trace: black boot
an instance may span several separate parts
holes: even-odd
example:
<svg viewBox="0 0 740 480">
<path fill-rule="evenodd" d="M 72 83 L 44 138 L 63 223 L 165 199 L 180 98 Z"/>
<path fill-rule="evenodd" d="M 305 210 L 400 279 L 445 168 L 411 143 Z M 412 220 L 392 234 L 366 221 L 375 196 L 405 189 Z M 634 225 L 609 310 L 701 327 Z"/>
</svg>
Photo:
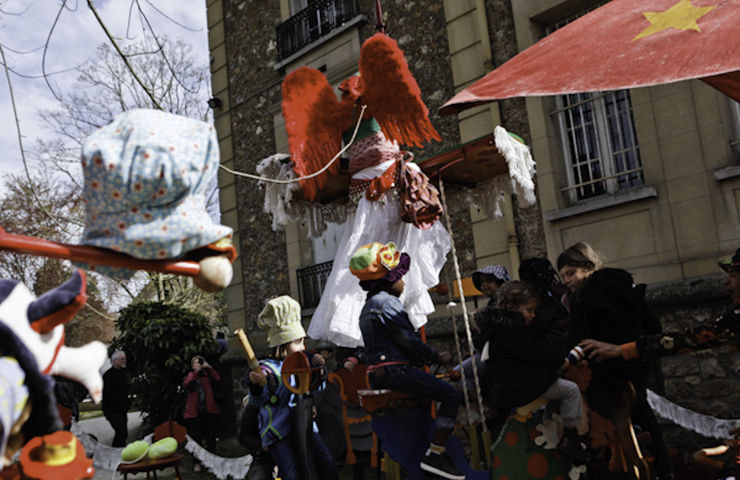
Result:
<svg viewBox="0 0 740 480">
<path fill-rule="evenodd" d="M 565 428 L 561 439 L 556 448 L 558 451 L 574 460 L 575 463 L 580 464 L 588 464 L 591 459 L 586 442 L 578 435 L 575 429 L 571 428 Z"/>
</svg>

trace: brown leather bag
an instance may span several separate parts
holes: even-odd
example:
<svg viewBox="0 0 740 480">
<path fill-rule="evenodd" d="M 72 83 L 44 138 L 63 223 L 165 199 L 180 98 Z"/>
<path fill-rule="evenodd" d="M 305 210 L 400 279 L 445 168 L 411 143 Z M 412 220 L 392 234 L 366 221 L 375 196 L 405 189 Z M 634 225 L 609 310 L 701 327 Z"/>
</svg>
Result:
<svg viewBox="0 0 740 480">
<path fill-rule="evenodd" d="M 430 228 L 443 212 L 443 208 L 439 198 L 439 192 L 424 173 L 419 170 L 408 168 L 405 161 L 401 161 L 401 169 L 399 183 L 400 214 L 403 221 L 410 223 L 423 230 Z"/>
</svg>

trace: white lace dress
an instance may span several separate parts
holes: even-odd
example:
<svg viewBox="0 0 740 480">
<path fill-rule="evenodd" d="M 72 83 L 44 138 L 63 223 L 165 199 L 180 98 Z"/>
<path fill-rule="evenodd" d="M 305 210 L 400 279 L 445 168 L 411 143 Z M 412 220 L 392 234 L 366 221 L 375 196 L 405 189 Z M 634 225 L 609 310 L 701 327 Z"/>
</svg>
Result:
<svg viewBox="0 0 740 480">
<path fill-rule="evenodd" d="M 435 310 L 428 289 L 439 283 L 439 275 L 451 246 L 449 234 L 439 220 L 429 230 L 422 230 L 409 223 L 403 222 L 400 217 L 398 193 L 392 188 L 383 194 L 378 201 L 370 201 L 363 194 L 354 213 L 348 215 L 343 235 L 339 243 L 332 268 L 319 304 L 314 313 L 307 333 L 310 338 L 327 340 L 339 346 L 355 347 L 364 345 L 358 321 L 367 295 L 359 286 L 359 280 L 349 271 L 349 262 L 352 255 L 359 247 L 374 242 L 395 242 L 401 252 L 407 252 L 411 258 L 410 270 L 404 277 L 405 289 L 400 298 L 413 326 L 417 329 L 426 323 L 428 314 Z M 379 176 L 394 164 L 395 160 L 387 160 L 381 164 L 363 169 L 353 175 L 353 179 L 369 180 Z M 407 166 L 418 169 L 417 165 L 411 162 Z"/>
</svg>

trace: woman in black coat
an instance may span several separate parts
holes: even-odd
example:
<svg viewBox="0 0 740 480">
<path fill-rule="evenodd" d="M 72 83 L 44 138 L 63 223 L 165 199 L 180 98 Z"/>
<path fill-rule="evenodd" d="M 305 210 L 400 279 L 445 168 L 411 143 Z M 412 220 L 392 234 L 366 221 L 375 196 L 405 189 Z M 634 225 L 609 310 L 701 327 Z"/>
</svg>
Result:
<svg viewBox="0 0 740 480">
<path fill-rule="evenodd" d="M 635 341 L 640 335 L 660 333 L 661 327 L 656 317 L 649 310 L 644 299 L 645 285 L 634 285 L 632 275 L 622 269 L 604 268 L 599 256 L 588 244 L 576 243 L 560 254 L 557 264 L 564 282 L 570 291 L 567 300 L 571 315 L 567 344 L 570 348 L 587 338 L 619 344 Z M 591 362 L 592 377 L 585 394 L 591 408 L 606 418 L 613 418 L 615 410 L 614 401 L 630 381 L 635 388 L 636 396 L 632 420 L 652 435 L 651 451 L 655 454 L 655 468 L 660 480 L 673 479 L 669 458 L 660 427 L 647 402 L 646 396 L 648 365 L 643 359 L 633 359 L 614 358 L 600 362 Z"/>
</svg>

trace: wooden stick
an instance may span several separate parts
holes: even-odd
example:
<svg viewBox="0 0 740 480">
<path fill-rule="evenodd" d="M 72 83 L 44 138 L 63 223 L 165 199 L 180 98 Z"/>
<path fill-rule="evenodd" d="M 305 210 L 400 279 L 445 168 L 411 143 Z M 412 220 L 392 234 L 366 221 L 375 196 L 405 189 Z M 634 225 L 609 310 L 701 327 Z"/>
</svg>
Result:
<svg viewBox="0 0 740 480">
<path fill-rule="evenodd" d="M 236 335 L 241 344 L 246 356 L 249 367 L 253 370 L 260 370 L 260 365 L 258 360 L 253 350 L 243 329 L 237 329 L 235 332 Z M 264 386 L 265 382 L 259 386 Z"/>
<path fill-rule="evenodd" d="M 55 258 L 60 258 L 92 265 L 104 265 L 119 268 L 152 271 L 193 277 L 197 277 L 200 271 L 200 266 L 198 262 L 192 261 L 153 260 L 139 259 L 128 255 L 97 247 L 78 245 L 74 245 L 50 241 L 38 238 L 12 234 L 8 233 L 0 227 L 0 249 L 18 253 Z"/>
</svg>

